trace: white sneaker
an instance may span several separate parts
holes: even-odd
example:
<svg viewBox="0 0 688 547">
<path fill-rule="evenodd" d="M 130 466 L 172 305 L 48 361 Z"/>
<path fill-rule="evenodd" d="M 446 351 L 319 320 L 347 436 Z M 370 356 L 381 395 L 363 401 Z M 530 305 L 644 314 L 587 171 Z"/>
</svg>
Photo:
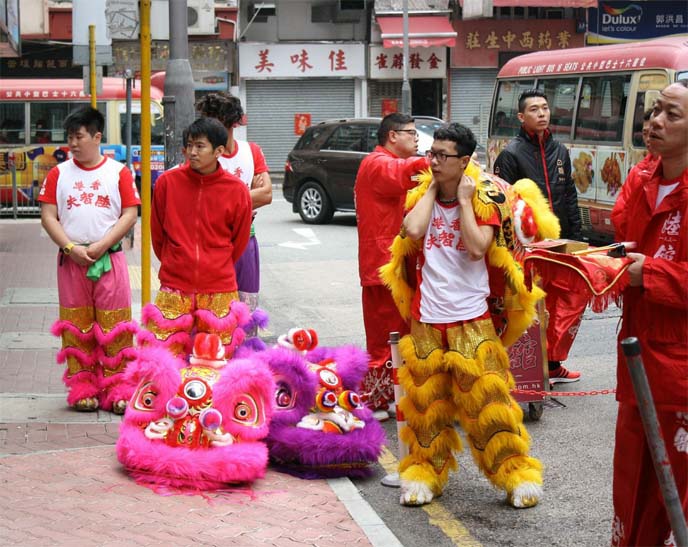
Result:
<svg viewBox="0 0 688 547">
<path fill-rule="evenodd" d="M 375 410 L 377 411 L 373 411 L 373 416 L 377 421 L 382 422 L 389 420 L 390 416 L 387 410 Z"/>
</svg>

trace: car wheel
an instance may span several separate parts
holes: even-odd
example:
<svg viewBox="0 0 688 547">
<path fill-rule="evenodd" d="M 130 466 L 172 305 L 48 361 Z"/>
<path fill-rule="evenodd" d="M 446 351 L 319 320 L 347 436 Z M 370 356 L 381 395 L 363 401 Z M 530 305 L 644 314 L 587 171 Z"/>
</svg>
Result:
<svg viewBox="0 0 688 547">
<path fill-rule="evenodd" d="M 309 181 L 302 185 L 299 191 L 297 202 L 297 209 L 299 214 L 304 222 L 310 224 L 322 224 L 329 223 L 333 217 L 334 211 L 329 198 L 320 184 L 313 181 Z"/>
</svg>

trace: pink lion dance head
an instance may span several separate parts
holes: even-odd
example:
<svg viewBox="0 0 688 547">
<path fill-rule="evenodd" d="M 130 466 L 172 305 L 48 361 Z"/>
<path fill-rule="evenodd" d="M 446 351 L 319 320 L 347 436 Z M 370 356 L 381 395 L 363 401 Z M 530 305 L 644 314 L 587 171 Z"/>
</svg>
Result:
<svg viewBox="0 0 688 547">
<path fill-rule="evenodd" d="M 317 348 L 317 335 L 313 330 L 293 329 L 287 334 L 279 337 L 278 347 L 267 350 L 261 354 L 273 373 L 276 386 L 274 405 L 275 409 L 267 441 L 271 460 L 286 471 L 308 478 L 328 476 L 367 476 L 370 472 L 370 464 L 376 462 L 385 441 L 384 430 L 372 416 L 371 411 L 362 405 L 357 390 L 367 370 L 369 358 L 366 352 L 353 346 L 333 348 Z"/>
<path fill-rule="evenodd" d="M 129 365 L 126 372 L 129 381 L 138 386 L 128 405 L 121 427 L 117 448 L 118 459 L 138 482 L 158 486 L 188 487 L 200 490 L 218 489 L 227 483 L 251 481 L 264 476 L 268 459 L 267 447 L 261 441 L 268 433 L 275 387 L 269 368 L 261 360 L 248 358 L 224 362 L 225 349 L 219 337 L 213 334 L 200 333 L 195 336 L 193 353 L 188 363 L 175 357 L 162 346 L 143 347 L 137 360 Z"/>
</svg>

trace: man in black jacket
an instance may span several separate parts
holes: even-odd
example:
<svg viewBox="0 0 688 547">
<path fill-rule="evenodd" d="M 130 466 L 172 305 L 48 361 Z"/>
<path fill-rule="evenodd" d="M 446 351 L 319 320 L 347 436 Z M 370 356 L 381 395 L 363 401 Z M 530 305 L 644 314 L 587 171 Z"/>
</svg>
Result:
<svg viewBox="0 0 688 547">
<path fill-rule="evenodd" d="M 552 210 L 560 221 L 562 238 L 581 239 L 581 222 L 577 199 L 577 192 L 571 174 L 571 162 L 568 150 L 553 138 L 549 129 L 550 112 L 546 95 L 542 91 L 534 89 L 525 91 L 520 95 L 518 105 L 519 110 L 518 117 L 522 124 L 520 132 L 497 157 L 494 167 L 494 174 L 512 184 L 522 178 L 528 178 L 535 181 L 549 202 Z M 580 373 L 566 369 L 561 363 L 568 355 L 584 310 L 571 306 L 566 297 L 568 292 L 565 287 L 557 296 L 547 296 L 546 306 L 550 315 L 547 337 L 550 383 L 573 382 L 580 380 Z M 562 313 L 566 314 L 577 313 L 579 317 L 578 322 L 564 333 L 557 332 L 557 316 Z"/>
</svg>

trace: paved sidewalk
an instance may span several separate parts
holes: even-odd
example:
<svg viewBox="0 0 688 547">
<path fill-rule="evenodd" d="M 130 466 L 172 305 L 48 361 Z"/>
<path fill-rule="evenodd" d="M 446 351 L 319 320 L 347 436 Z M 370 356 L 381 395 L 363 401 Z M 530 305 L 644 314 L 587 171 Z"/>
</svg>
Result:
<svg viewBox="0 0 688 547">
<path fill-rule="evenodd" d="M 401 545 L 347 479 L 307 481 L 269 470 L 264 479 L 219 493 L 192 495 L 160 495 L 131 481 L 116 459 L 115 448 L 120 418 L 108 412 L 78 413 L 68 408 L 61 378 L 64 369 L 53 361 L 60 342 L 48 332 L 58 313 L 55 268 L 56 249 L 36 219 L 0 221 L 0 483 L 3 494 L 0 498 L 0 545 L 40 546 L 45 545 L 274 545 L 278 546 Z M 140 285 L 133 279 L 140 274 L 140 255 L 137 247 L 127 250 L 136 302 L 140 301 Z M 140 241 L 137 227 L 136 243 Z"/>
</svg>

